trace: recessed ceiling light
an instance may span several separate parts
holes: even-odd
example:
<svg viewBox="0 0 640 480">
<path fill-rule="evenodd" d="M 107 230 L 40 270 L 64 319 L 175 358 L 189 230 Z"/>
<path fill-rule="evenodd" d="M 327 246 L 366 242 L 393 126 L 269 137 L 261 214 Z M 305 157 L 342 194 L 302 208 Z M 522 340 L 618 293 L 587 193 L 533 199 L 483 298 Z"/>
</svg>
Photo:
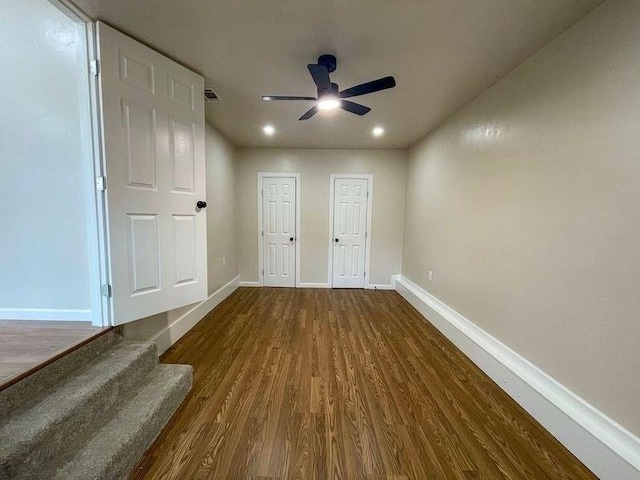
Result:
<svg viewBox="0 0 640 480">
<path fill-rule="evenodd" d="M 320 98 L 320 100 L 317 105 L 319 109 L 326 110 L 332 110 L 340 106 L 340 101 L 338 97 L 334 95 L 327 95 Z"/>
<path fill-rule="evenodd" d="M 384 128 L 378 126 L 374 128 L 373 128 L 372 132 L 373 136 L 378 137 L 382 136 L 384 133 Z"/>
<path fill-rule="evenodd" d="M 271 125 L 267 125 L 263 127 L 263 132 L 268 136 L 272 136 L 275 132 L 275 128 Z"/>
</svg>

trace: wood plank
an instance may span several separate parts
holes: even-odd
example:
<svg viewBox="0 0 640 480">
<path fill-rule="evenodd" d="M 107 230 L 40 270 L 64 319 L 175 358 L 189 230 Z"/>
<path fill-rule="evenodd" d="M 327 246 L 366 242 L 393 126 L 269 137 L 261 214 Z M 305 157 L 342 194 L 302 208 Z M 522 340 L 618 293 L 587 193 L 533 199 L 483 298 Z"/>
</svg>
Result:
<svg viewBox="0 0 640 480">
<path fill-rule="evenodd" d="M 112 328 L 93 327 L 90 322 L 62 321 L 0 320 L 0 390 L 5 389 L 32 374 L 110 330 Z"/>
<path fill-rule="evenodd" d="M 198 478 L 385 479 L 419 480 L 452 479 L 593 479 L 597 478 L 394 291 L 306 289 L 241 288 L 215 309 L 161 358 L 166 363 L 188 363 L 194 365 L 194 388 L 187 400 L 140 462 L 129 478 L 170 479 Z"/>
</svg>

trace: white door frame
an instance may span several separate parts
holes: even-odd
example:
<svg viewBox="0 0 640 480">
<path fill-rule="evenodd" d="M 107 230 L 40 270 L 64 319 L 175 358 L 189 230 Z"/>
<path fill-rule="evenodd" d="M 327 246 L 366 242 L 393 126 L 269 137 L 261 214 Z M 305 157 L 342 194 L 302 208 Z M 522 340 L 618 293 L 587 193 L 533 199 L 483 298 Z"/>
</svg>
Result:
<svg viewBox="0 0 640 480">
<path fill-rule="evenodd" d="M 82 91 L 78 92 L 83 102 L 83 118 L 81 123 L 83 142 L 83 153 L 86 157 L 85 180 L 86 184 L 87 220 L 86 230 L 87 234 L 90 271 L 91 305 L 92 325 L 105 327 L 113 325 L 111 298 L 103 293 L 103 286 L 111 285 L 108 245 L 107 212 L 104 191 L 98 188 L 98 179 L 105 175 L 105 167 L 102 149 L 102 126 L 98 88 L 98 77 L 90 72 L 90 62 L 94 62 L 97 57 L 96 26 L 94 20 L 69 0 L 48 0 L 56 7 L 85 28 L 87 81 Z"/>
<path fill-rule="evenodd" d="M 262 235 L 263 223 L 263 202 L 262 187 L 264 178 L 296 178 L 296 210 L 295 214 L 296 222 L 295 240 L 294 244 L 296 249 L 295 256 L 295 287 L 299 289 L 300 281 L 300 277 L 301 225 L 300 221 L 301 201 L 301 177 L 300 173 L 276 172 L 259 172 L 257 181 L 258 215 L 257 229 L 258 247 L 258 260 L 257 273 L 259 286 L 264 286 L 264 275 L 262 274 L 264 267 L 264 244 Z"/>
<path fill-rule="evenodd" d="M 365 289 L 370 289 L 370 269 L 371 257 L 372 223 L 373 212 L 372 207 L 374 178 L 373 174 L 330 174 L 329 217 L 329 237 L 328 282 L 329 288 L 333 288 L 334 234 L 334 227 L 335 179 L 363 179 L 367 180 L 367 189 L 368 193 L 367 204 L 367 221 L 365 245 Z"/>
</svg>

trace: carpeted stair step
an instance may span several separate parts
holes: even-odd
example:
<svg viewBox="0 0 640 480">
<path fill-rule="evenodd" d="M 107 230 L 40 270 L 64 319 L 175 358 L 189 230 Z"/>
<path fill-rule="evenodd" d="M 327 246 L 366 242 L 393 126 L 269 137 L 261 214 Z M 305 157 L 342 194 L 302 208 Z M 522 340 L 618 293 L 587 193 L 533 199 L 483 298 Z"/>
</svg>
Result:
<svg viewBox="0 0 640 480">
<path fill-rule="evenodd" d="M 104 418 L 116 405 L 120 405 L 155 373 L 157 368 L 157 350 L 155 344 L 115 340 L 107 350 L 81 367 L 73 369 L 65 356 L 67 366 L 56 371 L 66 371 L 68 376 L 60 378 L 58 383 L 40 392 L 38 397 L 21 408 L 15 406 L 11 415 L 3 416 L 0 422 L 0 478 L 50 478 L 59 463 L 74 454 L 88 435 L 104 424 Z M 75 361 L 86 358 L 80 355 Z"/>
<path fill-rule="evenodd" d="M 58 384 L 75 371 L 85 366 L 106 351 L 122 341 L 122 337 L 113 331 L 102 335 L 45 367 L 6 389 L 0 391 L 0 419 L 7 418 L 15 409 L 23 409 L 38 401 L 40 393 Z"/>
<path fill-rule="evenodd" d="M 60 468 L 52 478 L 59 480 L 119 480 L 125 478 L 157 436 L 186 396 L 192 386 L 192 367 L 185 365 L 159 365 L 149 378 L 148 383 L 140 388 L 138 392 L 119 408 L 103 427 L 94 433 L 79 450 L 73 458 Z"/>
</svg>

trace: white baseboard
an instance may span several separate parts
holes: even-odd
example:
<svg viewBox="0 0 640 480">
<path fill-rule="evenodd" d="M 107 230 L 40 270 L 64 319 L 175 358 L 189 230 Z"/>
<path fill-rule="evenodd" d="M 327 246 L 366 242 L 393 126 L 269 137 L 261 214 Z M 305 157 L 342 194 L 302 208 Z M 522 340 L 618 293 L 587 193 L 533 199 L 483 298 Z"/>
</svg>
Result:
<svg viewBox="0 0 640 480">
<path fill-rule="evenodd" d="M 330 288 L 329 283 L 308 283 L 300 283 L 294 288 Z M 263 286 L 260 282 L 250 281 L 240 281 L 239 284 L 240 287 L 261 287 Z"/>
<path fill-rule="evenodd" d="M 158 349 L 158 354 L 161 355 L 191 329 L 212 310 L 238 288 L 239 285 L 238 276 L 211 295 L 207 299 L 193 307 L 193 308 L 152 337 L 149 341 L 156 342 Z"/>
<path fill-rule="evenodd" d="M 298 284 L 296 288 L 319 288 L 326 289 L 331 288 L 328 283 L 304 283 L 302 282 Z"/>
<path fill-rule="evenodd" d="M 366 289 L 383 290 L 394 290 L 394 286 L 390 284 L 369 284 Z"/>
<path fill-rule="evenodd" d="M 394 276 L 395 289 L 431 323 L 459 348 L 479 367 L 600 478 L 615 480 L 640 480 L 640 439 L 501 342 L 405 277 Z"/>
<path fill-rule="evenodd" d="M 0 308 L 0 320 L 36 320 L 41 321 L 45 320 L 56 321 L 92 321 L 92 313 L 90 309 L 47 309 L 25 308 Z"/>
</svg>

